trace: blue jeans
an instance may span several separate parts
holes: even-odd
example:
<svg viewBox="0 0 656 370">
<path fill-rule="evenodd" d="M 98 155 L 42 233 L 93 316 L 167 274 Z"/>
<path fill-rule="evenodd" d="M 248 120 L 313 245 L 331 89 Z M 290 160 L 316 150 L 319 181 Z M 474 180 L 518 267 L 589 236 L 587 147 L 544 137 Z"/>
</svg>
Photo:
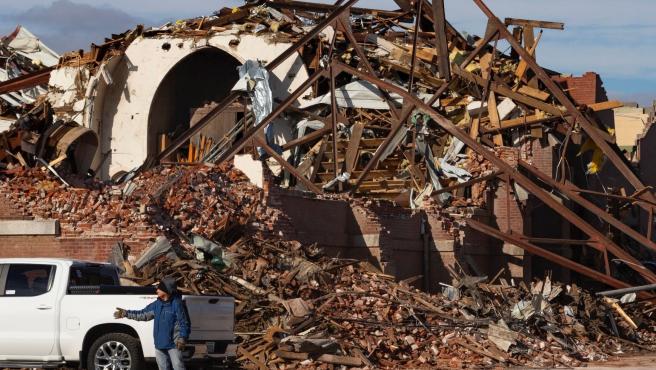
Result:
<svg viewBox="0 0 656 370">
<path fill-rule="evenodd" d="M 182 353 L 176 348 L 166 350 L 162 350 L 156 349 L 156 360 L 159 370 L 185 370 L 185 366 L 182 360 Z"/>
</svg>

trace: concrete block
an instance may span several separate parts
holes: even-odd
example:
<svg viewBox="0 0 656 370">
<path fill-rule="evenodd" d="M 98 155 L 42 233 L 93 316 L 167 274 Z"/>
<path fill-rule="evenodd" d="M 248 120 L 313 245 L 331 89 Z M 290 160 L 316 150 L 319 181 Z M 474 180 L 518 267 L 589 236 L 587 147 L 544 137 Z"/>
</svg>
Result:
<svg viewBox="0 0 656 370">
<path fill-rule="evenodd" d="M 504 243 L 503 248 L 503 253 L 512 256 L 524 256 L 525 252 L 524 249 L 521 248 L 513 244 L 508 243 Z"/>
<path fill-rule="evenodd" d="M 353 246 L 362 247 L 380 247 L 380 234 L 360 234 L 358 235 L 351 235 L 349 239 L 349 245 Z"/>
<path fill-rule="evenodd" d="M 440 252 L 452 252 L 454 251 L 455 241 L 453 240 L 434 240 L 435 251 L 436 250 Z"/>
<path fill-rule="evenodd" d="M 21 235 L 60 235 L 60 226 L 58 220 L 0 220 L 0 236 Z"/>
</svg>

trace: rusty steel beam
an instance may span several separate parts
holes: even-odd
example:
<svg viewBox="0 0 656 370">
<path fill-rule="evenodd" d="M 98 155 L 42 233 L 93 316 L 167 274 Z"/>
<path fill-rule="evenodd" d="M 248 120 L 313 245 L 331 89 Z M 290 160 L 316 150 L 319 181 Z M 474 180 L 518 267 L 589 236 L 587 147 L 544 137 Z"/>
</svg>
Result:
<svg viewBox="0 0 656 370">
<path fill-rule="evenodd" d="M 275 119 L 304 92 L 311 87 L 313 83 L 323 76 L 324 78 L 326 75 L 326 71 L 322 70 L 318 70 L 307 80 L 292 93 L 266 117 L 258 124 L 247 130 L 244 134 L 230 149 L 225 152 L 216 160 L 220 164 L 230 159 L 246 145 L 250 139 L 264 127 Z"/>
<path fill-rule="evenodd" d="M 592 244 L 597 242 L 589 239 L 587 240 L 566 239 L 550 238 L 545 238 L 522 236 L 518 236 L 522 239 L 534 243 L 552 244 L 563 245 L 587 245 Z"/>
<path fill-rule="evenodd" d="M 560 30 L 564 30 L 565 25 L 561 22 L 553 22 L 547 21 L 533 20 L 510 18 L 505 18 L 504 23 L 506 26 L 513 25 L 524 27 L 529 27 L 549 29 Z"/>
<path fill-rule="evenodd" d="M 321 190 L 313 183 L 297 171 L 297 169 L 287 161 L 273 149 L 268 145 L 264 139 L 258 136 L 255 136 L 254 139 L 258 146 L 262 147 L 267 153 L 279 163 L 282 167 L 293 175 L 313 192 L 316 194 L 320 194 Z"/>
<path fill-rule="evenodd" d="M 200 119 L 198 123 L 186 131 L 168 147 L 156 157 L 155 163 L 158 163 L 169 156 L 192 137 L 199 132 L 217 116 L 222 113 L 225 109 L 241 95 L 239 92 L 231 92 L 213 109 Z M 266 69 L 270 72 L 296 53 L 298 49 L 306 44 L 322 31 L 326 27 L 332 24 L 341 15 L 359 0 L 350 0 L 345 4 L 340 6 L 314 28 L 298 40 L 289 48 L 267 65 Z M 247 141 L 240 141 L 240 150 Z M 307 90 L 310 86 L 298 93 L 299 97 L 303 91 Z M 254 132 L 252 130 L 247 138 L 248 140 Z M 259 128 L 264 127 L 264 125 L 259 125 Z M 236 151 L 229 156 L 235 155 Z M 286 105 L 288 107 L 291 103 Z"/>
<path fill-rule="evenodd" d="M 338 19 L 343 13 L 360 0 L 348 0 L 345 4 L 340 6 L 310 31 L 297 41 L 289 48 L 266 66 L 267 70 L 271 71 L 277 67 L 295 53 L 296 53 L 298 49 L 306 44 L 325 29 L 328 26 Z"/>
<path fill-rule="evenodd" d="M 438 77 L 449 81 L 451 78 L 450 64 L 448 46 L 446 34 L 446 22 L 444 0 L 433 0 L 432 3 L 434 27 L 436 38 L 435 37 L 436 49 L 438 52 Z"/>
<path fill-rule="evenodd" d="M 448 82 L 440 87 L 428 105 L 402 87 L 378 78 L 369 64 L 366 56 L 355 40 L 348 23 L 343 21 L 345 13 L 349 6 L 358 1 L 352 0 L 327 17 L 325 21 L 280 56 L 276 61 L 284 60 L 331 22 L 336 20 L 347 38 L 352 44 L 364 67 L 364 71 L 345 64 L 335 59 L 331 60 L 330 65 L 332 76 L 345 72 L 360 79 L 373 83 L 384 93 L 395 92 L 404 98 L 404 108 L 398 119 L 392 123 L 392 130 L 367 166 L 351 191 L 355 191 L 365 178 L 370 170 L 377 165 L 380 155 L 415 108 L 424 111 L 445 131 L 460 140 L 506 175 L 506 182 L 514 181 L 583 232 L 593 241 L 588 245 L 599 250 L 608 260 L 608 253 L 627 261 L 627 265 L 649 282 L 656 283 L 656 275 L 644 267 L 632 256 L 571 210 L 554 199 L 552 195 L 531 179 L 521 173 L 497 156 L 495 152 L 489 150 L 471 138 L 466 133 L 440 114 L 432 107 L 432 103 L 449 87 Z M 220 159 L 224 161 L 233 155 L 265 125 L 277 117 L 303 92 L 321 77 L 328 77 L 325 71 L 318 71 L 268 116 L 264 121 L 253 128 Z M 552 93 L 578 121 L 585 121 L 590 128 L 595 128 L 582 115 L 548 76 L 529 56 L 526 60 L 547 86 L 553 88 Z M 625 287 L 627 284 L 612 277 L 608 268 L 605 274 L 557 255 L 553 260 L 566 267 L 580 272 L 616 287 Z M 490 32 L 490 40 L 498 34 L 513 43 L 513 39 L 495 16 L 497 27 L 496 32 Z M 589 128 L 589 134 L 604 151 L 610 148 L 598 132 Z M 533 249 L 531 244 L 517 238 L 513 243 L 531 249 L 537 254 L 547 252 L 540 248 Z M 280 163 L 301 181 L 309 181 L 303 176 L 299 176 L 292 165 L 284 161 Z M 467 58 L 469 63 L 487 45 L 483 40 L 477 49 Z M 508 237 L 499 231 L 489 228 L 479 227 L 487 232 L 501 236 Z M 644 188 L 635 177 L 632 182 L 638 191 Z M 272 150 L 261 138 L 257 139 L 270 154 Z M 520 46 L 518 53 L 524 58 L 526 51 Z M 266 67 L 275 68 L 275 62 Z M 474 0 L 477 4 L 482 5 L 481 0 Z"/>
<path fill-rule="evenodd" d="M 656 252 L 656 244 L 637 231 L 631 228 L 611 215 L 607 212 L 577 193 L 576 188 L 571 188 L 557 182 L 528 163 L 520 159 L 518 162 L 520 166 L 528 171 L 549 186 L 564 195 L 569 199 L 580 205 L 595 215 L 644 246 Z"/>
<path fill-rule="evenodd" d="M 421 17 L 422 3 L 418 2 L 416 7 L 415 16 L 416 20 L 415 24 L 413 42 L 411 61 L 411 64 L 409 73 L 409 77 L 408 92 L 412 94 L 412 89 L 414 82 L 414 74 L 416 66 L 417 59 L 416 54 L 417 54 L 418 34 L 420 26 Z"/>
<path fill-rule="evenodd" d="M 49 67 L 44 69 L 14 78 L 0 83 L 0 94 L 3 94 L 16 91 L 34 87 L 40 85 L 45 85 L 49 83 L 50 74 L 54 69 L 54 67 Z"/>
<path fill-rule="evenodd" d="M 206 114 L 193 126 L 188 129 L 177 138 L 156 157 L 155 163 L 160 163 L 171 155 L 181 146 L 188 142 L 191 138 L 202 130 L 202 129 L 219 115 L 242 95 L 238 92 L 232 92 L 227 96 L 217 105 Z"/>
<path fill-rule="evenodd" d="M 272 2 L 267 2 L 267 6 L 277 9 L 282 9 L 299 10 L 311 12 L 320 12 L 327 13 L 335 11 L 338 8 L 333 4 L 328 4 L 314 3 L 302 1 L 274 1 Z M 351 7 L 351 13 L 359 15 L 364 14 L 375 14 L 382 17 L 387 17 L 394 18 L 406 15 L 409 12 L 399 11 L 392 11 L 358 7 Z"/>
<path fill-rule="evenodd" d="M 297 146 L 305 144 L 317 139 L 332 131 L 332 129 L 328 124 L 326 127 L 322 128 L 304 136 L 290 141 L 286 143 L 282 146 L 283 151 L 288 150 Z"/>
<path fill-rule="evenodd" d="M 634 196 L 623 196 L 615 194 L 603 193 L 604 192 L 593 191 L 585 189 L 581 189 L 568 182 L 567 184 L 569 189 L 576 192 L 576 193 L 593 195 L 606 198 L 621 200 L 632 204 L 641 202 L 656 208 L 656 203 L 651 202 L 643 199 L 639 199 Z"/>
<path fill-rule="evenodd" d="M 399 86 L 366 74 L 345 64 L 338 62 L 343 70 L 359 78 L 370 82 L 382 89 L 397 93 L 403 97 L 406 104 L 410 103 L 427 114 L 447 132 L 461 141 L 494 165 L 500 170 L 504 172 L 516 182 L 556 212 L 561 215 L 591 238 L 599 241 L 597 248 L 601 251 L 608 250 L 616 256 L 630 262 L 627 266 L 634 270 L 649 282 L 656 282 L 656 274 L 646 269 L 633 257 L 567 207 L 558 202 L 547 192 L 527 177 L 523 175 L 500 158 L 496 156 L 494 152 L 487 149 L 473 139 L 466 133 L 425 103 Z"/>
<path fill-rule="evenodd" d="M 334 177 L 339 176 L 338 157 L 338 149 L 337 145 L 338 143 L 337 139 L 338 111 L 336 99 L 335 79 L 336 75 L 334 70 L 332 66 L 329 67 L 330 81 L 331 105 L 331 114 L 332 142 L 333 162 Z"/>
<path fill-rule="evenodd" d="M 645 186 L 638 177 L 626 164 L 598 131 L 594 124 L 589 121 L 585 115 L 580 112 L 572 101 L 538 64 L 525 48 L 523 48 L 507 29 L 504 23 L 486 6 L 482 0 L 472 0 L 496 27 L 503 37 L 510 43 L 512 47 L 518 54 L 528 65 L 538 78 L 552 94 L 566 109 L 569 114 L 574 117 L 588 135 L 602 151 L 615 167 L 636 190 L 642 190 Z M 656 198 L 652 192 L 648 192 L 644 194 L 645 199 L 656 202 Z"/>
<path fill-rule="evenodd" d="M 529 253 L 538 256 L 589 277 L 602 282 L 614 288 L 627 288 L 632 286 L 624 282 L 604 274 L 586 266 L 579 264 L 560 255 L 546 250 L 527 241 L 513 234 L 506 233 L 477 221 L 469 219 L 465 221 L 469 227 L 480 232 L 494 237 L 502 241 L 510 243 L 519 247 L 525 250 Z"/>
</svg>

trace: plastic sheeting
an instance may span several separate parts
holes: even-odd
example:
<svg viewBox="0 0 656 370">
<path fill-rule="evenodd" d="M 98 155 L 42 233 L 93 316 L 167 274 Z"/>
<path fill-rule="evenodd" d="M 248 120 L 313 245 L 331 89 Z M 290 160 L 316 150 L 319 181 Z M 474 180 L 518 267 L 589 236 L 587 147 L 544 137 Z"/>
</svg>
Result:
<svg viewBox="0 0 656 370">
<path fill-rule="evenodd" d="M 19 26 L 13 34 L 9 36 L 10 41 L 8 45 L 9 48 L 15 50 L 17 53 L 30 59 L 36 64 L 41 64 L 47 67 L 55 66 L 59 61 L 60 56 L 54 51 L 48 47 L 36 36 L 24 27 Z"/>
<path fill-rule="evenodd" d="M 232 90 L 243 91 L 247 91 L 250 95 L 253 106 L 253 111 L 255 118 L 255 126 L 263 121 L 273 110 L 273 94 L 269 82 L 269 73 L 258 61 L 248 60 L 238 68 L 239 75 L 240 79 Z M 267 124 L 264 129 L 266 138 L 268 144 L 272 146 L 273 140 L 273 134 L 272 124 Z M 263 149 L 258 148 L 260 155 L 264 155 Z M 279 149 L 274 146 L 274 149 Z"/>
</svg>

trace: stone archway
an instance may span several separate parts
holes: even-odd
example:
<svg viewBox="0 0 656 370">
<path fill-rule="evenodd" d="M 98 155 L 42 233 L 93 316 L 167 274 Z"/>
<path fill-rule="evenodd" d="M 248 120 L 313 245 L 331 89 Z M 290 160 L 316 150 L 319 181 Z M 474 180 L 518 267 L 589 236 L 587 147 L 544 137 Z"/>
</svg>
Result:
<svg viewBox="0 0 656 370">
<path fill-rule="evenodd" d="M 159 85 L 155 93 L 149 110 L 148 123 L 147 155 L 150 157 L 158 154 L 160 148 L 158 139 L 161 134 L 170 134 L 174 137 L 183 132 L 189 125 L 192 109 L 202 106 L 207 103 L 221 101 L 223 97 L 227 95 L 238 79 L 237 67 L 242 64 L 236 58 L 221 49 L 213 47 L 206 47 L 193 52 L 181 60 L 169 70 Z"/>
</svg>

